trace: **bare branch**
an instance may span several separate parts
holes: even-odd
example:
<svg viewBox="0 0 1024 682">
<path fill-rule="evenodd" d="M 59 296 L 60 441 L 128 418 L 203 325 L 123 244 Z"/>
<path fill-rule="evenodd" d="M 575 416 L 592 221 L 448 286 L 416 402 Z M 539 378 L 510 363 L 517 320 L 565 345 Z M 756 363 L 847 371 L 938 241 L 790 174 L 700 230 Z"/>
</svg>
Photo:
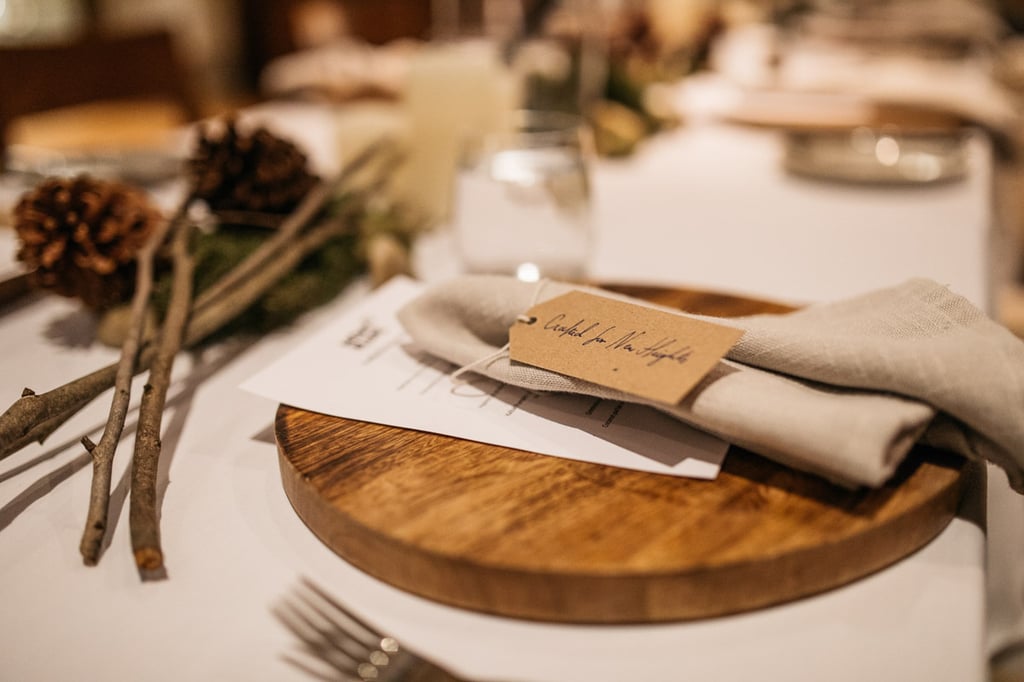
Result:
<svg viewBox="0 0 1024 682">
<path fill-rule="evenodd" d="M 326 218 L 305 234 L 283 246 L 263 269 L 255 273 L 232 290 L 224 293 L 219 300 L 209 302 L 203 307 L 196 305 L 193 309 L 193 314 L 186 331 L 185 346 L 190 347 L 201 341 L 243 312 L 274 284 L 294 269 L 296 265 L 331 239 L 352 232 L 351 215 Z"/>
<path fill-rule="evenodd" d="M 131 330 L 123 344 L 114 379 L 115 390 L 104 431 L 99 442 L 91 451 L 93 466 L 93 475 L 86 523 L 80 546 L 80 551 L 86 564 L 93 565 L 98 561 L 106 531 L 110 493 L 113 458 L 122 433 L 130 399 L 131 384 L 137 368 L 137 360 L 142 344 L 145 319 L 153 287 L 153 264 L 156 252 L 163 244 L 171 227 L 181 219 L 180 210 L 174 217 L 159 224 L 137 255 L 136 285 L 131 305 Z"/>
<path fill-rule="evenodd" d="M 161 452 L 161 423 L 175 357 L 181 348 L 184 331 L 191 307 L 194 260 L 189 248 L 190 232 L 189 226 L 183 225 L 177 229 L 172 242 L 173 271 L 170 304 L 156 344 L 148 380 L 142 398 L 132 464 L 130 505 L 129 514 L 132 546 L 137 565 L 142 572 L 159 571 L 163 566 L 163 555 L 161 547 L 156 492 L 158 465 Z"/>
<path fill-rule="evenodd" d="M 117 368 L 115 363 L 47 392 L 39 394 L 33 393 L 23 394 L 0 418 L 0 460 L 32 442 L 41 442 L 59 426 L 90 402 L 112 386 Z"/>
</svg>

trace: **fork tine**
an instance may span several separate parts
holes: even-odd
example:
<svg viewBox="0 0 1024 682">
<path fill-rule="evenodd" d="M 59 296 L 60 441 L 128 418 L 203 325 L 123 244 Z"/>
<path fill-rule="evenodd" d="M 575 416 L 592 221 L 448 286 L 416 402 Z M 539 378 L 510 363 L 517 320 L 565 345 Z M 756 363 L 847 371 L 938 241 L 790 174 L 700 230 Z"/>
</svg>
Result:
<svg viewBox="0 0 1024 682">
<path fill-rule="evenodd" d="M 317 669 L 293 656 L 286 654 L 282 657 L 286 662 L 311 677 L 326 682 L 339 682 L 339 677 L 336 675 L 332 675 Z M 341 678 L 345 682 L 363 682 L 344 673 L 345 677 Z"/>
<path fill-rule="evenodd" d="M 310 664 L 289 656 L 284 657 L 291 664 L 320 679 L 329 679 L 323 671 L 328 666 L 347 680 L 362 682 L 379 679 L 383 682 L 412 679 L 456 682 L 460 679 L 413 651 L 401 648 L 395 638 L 385 635 L 351 612 L 323 589 L 307 578 L 301 577 L 299 583 L 288 596 L 272 609 L 273 615 L 298 638 L 301 650 L 317 661 L 319 670 L 314 669 Z"/>
<path fill-rule="evenodd" d="M 359 661 L 347 652 L 338 648 L 332 635 L 333 631 L 318 626 L 293 606 L 285 605 L 271 609 L 273 615 L 290 631 L 298 638 L 307 652 L 317 660 L 327 664 L 336 671 L 357 680 Z"/>
<path fill-rule="evenodd" d="M 310 616 L 303 613 L 294 605 L 290 606 L 294 613 L 318 633 L 323 640 L 346 655 L 353 658 L 368 658 L 375 649 L 376 643 L 371 639 L 365 639 L 358 636 L 349 629 L 345 628 L 336 618 L 327 612 L 307 595 L 298 592 L 295 596 L 305 607 L 319 618 L 319 624 Z"/>
<path fill-rule="evenodd" d="M 360 628 L 367 635 L 368 639 L 360 640 L 368 646 L 374 646 L 386 653 L 396 653 L 399 647 L 396 639 L 380 633 L 360 618 L 351 612 L 325 591 L 306 577 L 301 577 L 302 584 L 330 606 L 335 611 L 343 615 L 347 619 Z"/>
<path fill-rule="evenodd" d="M 293 604 L 284 604 L 275 610 L 280 619 L 290 620 L 291 628 L 307 644 L 315 646 L 318 650 L 325 649 L 335 649 L 349 658 L 355 659 L 365 653 L 365 648 L 359 646 L 355 652 L 338 646 L 337 636 L 339 628 L 328 620 L 320 623 Z"/>
<path fill-rule="evenodd" d="M 272 611 L 303 643 L 308 653 L 345 675 L 355 675 L 361 680 L 376 679 L 381 669 L 391 662 L 388 653 L 395 654 L 398 649 L 397 643 L 393 638 L 381 636 L 367 624 L 353 615 L 328 594 L 306 578 L 302 578 L 300 587 L 296 589 L 290 602 L 279 606 Z"/>
</svg>

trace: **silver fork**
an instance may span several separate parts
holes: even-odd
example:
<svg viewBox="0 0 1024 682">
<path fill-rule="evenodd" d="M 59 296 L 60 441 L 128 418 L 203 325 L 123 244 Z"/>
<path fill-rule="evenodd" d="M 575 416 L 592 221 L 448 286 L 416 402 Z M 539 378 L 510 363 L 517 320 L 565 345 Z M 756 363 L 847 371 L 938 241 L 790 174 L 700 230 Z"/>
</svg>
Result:
<svg viewBox="0 0 1024 682">
<path fill-rule="evenodd" d="M 302 578 L 291 594 L 272 609 L 273 614 L 300 640 L 304 652 L 314 663 L 293 655 L 286 655 L 286 660 L 313 677 L 324 680 L 373 680 L 380 682 L 467 682 L 415 653 L 402 647 L 394 638 L 380 633 L 346 609 L 334 598 L 307 578 Z"/>
</svg>

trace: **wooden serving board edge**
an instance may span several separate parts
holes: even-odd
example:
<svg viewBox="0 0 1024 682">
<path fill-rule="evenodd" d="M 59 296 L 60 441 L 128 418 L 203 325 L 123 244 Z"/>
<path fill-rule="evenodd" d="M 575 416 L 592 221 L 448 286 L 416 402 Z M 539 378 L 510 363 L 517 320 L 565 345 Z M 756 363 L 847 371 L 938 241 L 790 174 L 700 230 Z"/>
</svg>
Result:
<svg viewBox="0 0 1024 682">
<path fill-rule="evenodd" d="M 852 582 L 892 565 L 930 542 L 950 523 L 958 508 L 967 477 L 958 475 L 923 503 L 890 522 L 886 529 L 873 528 L 814 550 L 831 554 L 839 571 L 825 574 L 812 568 L 820 563 L 805 561 L 806 550 L 783 553 L 767 561 L 736 563 L 711 570 L 638 576 L 565 573 L 537 573 L 475 563 L 427 551 L 376 533 L 336 510 L 291 462 L 284 451 L 287 443 L 278 438 L 278 451 L 284 490 L 297 514 L 317 537 L 351 565 L 387 583 L 411 593 L 453 606 L 495 614 L 533 620 L 596 624 L 676 621 L 721 616 L 762 608 L 818 594 Z M 289 412 L 299 411 L 281 404 L 276 415 L 279 435 Z M 858 556 L 857 566 L 845 571 L 843 557 Z M 616 599 L 593 602 L 593 593 L 616 594 Z M 456 596 L 448 587 L 456 580 L 464 586 Z M 771 589 L 735 588 L 770 583 Z M 315 519 L 332 518 L 329 524 L 310 522 Z"/>
</svg>

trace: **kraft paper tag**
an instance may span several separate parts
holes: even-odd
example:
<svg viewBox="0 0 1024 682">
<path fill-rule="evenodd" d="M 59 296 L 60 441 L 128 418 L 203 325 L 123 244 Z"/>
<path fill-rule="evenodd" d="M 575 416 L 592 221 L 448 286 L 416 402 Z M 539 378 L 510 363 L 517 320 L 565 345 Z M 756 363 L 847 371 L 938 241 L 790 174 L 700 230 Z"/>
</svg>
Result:
<svg viewBox="0 0 1024 682">
<path fill-rule="evenodd" d="M 510 355 L 511 359 L 668 404 L 677 404 L 716 365 L 743 334 L 742 330 L 693 319 L 580 291 L 573 291 L 530 308 L 510 329 Z"/>
</svg>

